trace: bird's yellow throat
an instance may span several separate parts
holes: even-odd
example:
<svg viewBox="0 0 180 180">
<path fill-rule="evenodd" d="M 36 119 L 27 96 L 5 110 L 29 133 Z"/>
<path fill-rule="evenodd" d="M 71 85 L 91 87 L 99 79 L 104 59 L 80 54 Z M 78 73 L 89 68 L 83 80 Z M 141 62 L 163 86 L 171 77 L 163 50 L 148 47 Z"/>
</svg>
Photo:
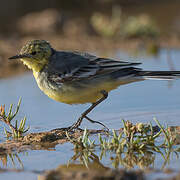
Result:
<svg viewBox="0 0 180 180">
<path fill-rule="evenodd" d="M 34 72 L 40 72 L 45 65 L 48 64 L 48 60 L 46 59 L 45 58 L 40 61 L 38 61 L 34 59 L 32 60 L 33 59 L 23 58 L 21 59 L 20 59 L 23 63 L 24 64 L 30 69 Z"/>
</svg>

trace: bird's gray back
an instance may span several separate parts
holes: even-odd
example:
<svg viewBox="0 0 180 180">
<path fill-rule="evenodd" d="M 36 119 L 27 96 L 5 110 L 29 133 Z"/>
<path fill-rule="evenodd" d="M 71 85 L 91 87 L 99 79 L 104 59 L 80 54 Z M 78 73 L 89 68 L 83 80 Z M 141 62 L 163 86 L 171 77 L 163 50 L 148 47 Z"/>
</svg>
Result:
<svg viewBox="0 0 180 180">
<path fill-rule="evenodd" d="M 68 51 L 55 51 L 53 55 L 50 58 L 50 62 L 48 66 L 48 68 L 52 71 L 54 71 L 58 73 L 66 74 L 71 73 L 75 71 L 84 66 L 87 66 L 89 64 L 89 60 L 94 59 L 97 57 L 92 55 L 91 55 L 87 53 L 76 52 Z"/>
</svg>

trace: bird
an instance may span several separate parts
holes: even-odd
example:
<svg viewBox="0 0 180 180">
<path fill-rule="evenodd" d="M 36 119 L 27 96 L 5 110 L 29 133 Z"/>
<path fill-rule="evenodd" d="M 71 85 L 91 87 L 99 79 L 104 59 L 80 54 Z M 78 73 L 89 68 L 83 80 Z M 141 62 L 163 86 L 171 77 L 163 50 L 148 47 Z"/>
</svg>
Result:
<svg viewBox="0 0 180 180">
<path fill-rule="evenodd" d="M 180 71 L 146 71 L 141 68 L 136 67 L 142 63 L 136 62 L 131 62 L 116 60 L 109 58 L 99 57 L 86 52 L 70 51 L 58 51 L 54 49 L 48 41 L 44 40 L 31 40 L 23 46 L 18 54 L 9 58 L 11 60 L 16 59 L 20 59 L 28 68 L 32 70 L 37 84 L 42 91 L 49 97 L 57 101 L 68 104 L 82 104 L 91 103 L 90 107 L 84 111 L 75 123 L 65 129 L 71 131 L 79 128 L 83 120 L 86 119 L 91 122 L 100 124 L 108 129 L 104 124 L 98 121 L 95 121 L 88 117 L 88 114 L 98 105 L 106 99 L 107 99 L 109 92 L 117 88 L 122 85 L 130 83 L 139 81 L 143 81 L 147 79 L 155 79 L 170 80 L 180 78 Z"/>
</svg>

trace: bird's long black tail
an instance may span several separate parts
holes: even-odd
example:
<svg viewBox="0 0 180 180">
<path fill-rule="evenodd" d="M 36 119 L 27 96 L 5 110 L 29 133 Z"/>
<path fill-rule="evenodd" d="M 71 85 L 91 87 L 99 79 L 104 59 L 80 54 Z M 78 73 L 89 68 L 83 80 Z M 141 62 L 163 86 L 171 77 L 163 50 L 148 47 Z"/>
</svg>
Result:
<svg viewBox="0 0 180 180">
<path fill-rule="evenodd" d="M 171 80 L 175 79 L 180 78 L 180 71 L 140 71 L 139 74 L 141 76 L 145 79 L 152 79 L 167 80 Z"/>
</svg>

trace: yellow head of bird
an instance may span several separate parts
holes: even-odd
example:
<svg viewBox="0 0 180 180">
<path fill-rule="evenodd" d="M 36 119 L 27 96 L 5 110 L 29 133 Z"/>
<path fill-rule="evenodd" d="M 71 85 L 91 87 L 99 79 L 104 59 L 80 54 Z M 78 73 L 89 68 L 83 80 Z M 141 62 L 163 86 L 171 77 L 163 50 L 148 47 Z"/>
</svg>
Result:
<svg viewBox="0 0 180 180">
<path fill-rule="evenodd" d="M 20 59 L 24 64 L 28 66 L 28 68 L 32 69 L 34 71 L 39 71 L 47 64 L 52 53 L 52 48 L 50 44 L 47 41 L 43 40 L 33 40 L 27 43 L 27 44 L 23 46 L 19 54 L 15 56 L 10 57 L 9 59 Z"/>
</svg>

